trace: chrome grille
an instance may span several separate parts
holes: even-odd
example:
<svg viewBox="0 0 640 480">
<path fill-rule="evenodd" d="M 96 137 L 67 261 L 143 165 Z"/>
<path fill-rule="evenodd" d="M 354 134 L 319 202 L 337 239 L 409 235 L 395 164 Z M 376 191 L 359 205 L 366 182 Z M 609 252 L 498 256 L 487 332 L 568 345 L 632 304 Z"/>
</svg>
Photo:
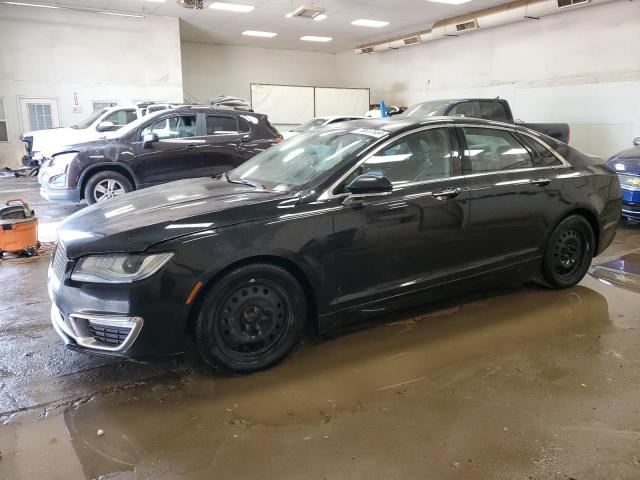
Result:
<svg viewBox="0 0 640 480">
<path fill-rule="evenodd" d="M 66 268 L 67 261 L 66 252 L 62 244 L 58 243 L 56 246 L 52 262 L 52 269 L 55 274 L 58 278 L 62 278 Z"/>
</svg>

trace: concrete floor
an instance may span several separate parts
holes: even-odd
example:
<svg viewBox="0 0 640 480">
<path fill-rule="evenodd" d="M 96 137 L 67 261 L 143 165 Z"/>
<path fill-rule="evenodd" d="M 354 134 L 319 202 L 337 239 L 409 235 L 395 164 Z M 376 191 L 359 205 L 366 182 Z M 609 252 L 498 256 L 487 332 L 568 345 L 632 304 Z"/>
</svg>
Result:
<svg viewBox="0 0 640 480">
<path fill-rule="evenodd" d="M 66 351 L 50 326 L 45 282 L 48 257 L 24 264 L 0 263 L 0 479 L 210 479 L 414 479 L 504 478 L 509 479 L 640 479 L 640 291 L 606 284 L 589 275 L 573 290 L 551 291 L 532 286 L 516 287 L 491 294 L 403 311 L 330 339 L 308 339 L 290 358 L 267 372 L 240 378 L 213 378 L 192 369 L 182 357 L 140 365 Z M 52 205 L 38 199 L 33 179 L 0 179 L 0 199 L 26 196 L 41 218 L 44 236 L 51 235 L 55 222 L 79 207 Z M 637 269 L 640 262 L 631 252 L 640 251 L 640 225 L 621 226 L 614 244 L 594 263 L 600 263 L 626 255 L 626 263 Z"/>
</svg>

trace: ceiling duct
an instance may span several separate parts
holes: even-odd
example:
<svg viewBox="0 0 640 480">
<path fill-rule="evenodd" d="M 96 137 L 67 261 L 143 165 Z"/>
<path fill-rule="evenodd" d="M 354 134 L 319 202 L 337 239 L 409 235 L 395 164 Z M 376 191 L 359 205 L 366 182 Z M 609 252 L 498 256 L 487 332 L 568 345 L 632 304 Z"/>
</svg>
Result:
<svg viewBox="0 0 640 480">
<path fill-rule="evenodd" d="M 448 37 L 455 37 L 461 34 L 495 27 L 526 20 L 536 19 L 565 11 L 570 7 L 583 7 L 611 2 L 615 0 L 516 0 L 516 1 L 470 13 L 466 15 L 447 19 L 434 23 L 431 29 L 373 43 L 362 45 L 355 49 L 355 53 L 359 54 L 366 53 L 375 53 L 441 39 Z M 406 39 L 418 37 L 419 43 L 413 42 L 405 43 Z"/>
<path fill-rule="evenodd" d="M 302 18 L 313 19 L 319 15 L 325 14 L 326 10 L 324 7 L 317 5 L 302 5 L 291 12 L 291 17 L 295 18 L 296 17 Z"/>
<path fill-rule="evenodd" d="M 455 26 L 456 30 L 458 33 L 462 33 L 467 31 L 474 30 L 478 29 L 478 25 L 477 20 L 473 19 L 475 20 L 470 20 L 465 22 L 456 24 Z"/>
<path fill-rule="evenodd" d="M 181 7 L 191 9 L 199 9 L 199 10 L 203 9 L 203 6 L 204 0 L 177 0 L 177 4 Z"/>
<path fill-rule="evenodd" d="M 558 9 L 559 8 L 566 8 L 578 5 L 584 4 L 589 2 L 589 0 L 557 0 Z"/>
</svg>

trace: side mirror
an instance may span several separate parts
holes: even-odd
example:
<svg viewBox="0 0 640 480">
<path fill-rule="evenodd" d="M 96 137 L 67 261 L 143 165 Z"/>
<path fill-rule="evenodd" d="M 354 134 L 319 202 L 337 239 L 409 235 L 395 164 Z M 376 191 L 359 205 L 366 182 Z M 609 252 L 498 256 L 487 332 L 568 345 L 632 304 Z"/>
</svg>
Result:
<svg viewBox="0 0 640 480">
<path fill-rule="evenodd" d="M 366 197 L 374 197 L 390 195 L 393 190 L 393 185 L 387 177 L 364 174 L 357 177 L 348 185 L 346 187 L 346 191 L 350 193 L 343 202 L 344 205 L 357 205 L 362 203 Z"/>
<path fill-rule="evenodd" d="M 143 136 L 143 148 L 150 148 L 152 144 L 159 141 L 159 139 L 158 134 L 154 132 L 155 133 L 148 133 Z"/>
<path fill-rule="evenodd" d="M 636 146 L 640 146 L 640 137 L 636 137 L 633 141 L 633 145 Z"/>
<path fill-rule="evenodd" d="M 108 121 L 104 121 L 99 123 L 97 127 L 96 126 L 97 131 L 102 132 L 111 131 L 115 130 L 115 126 L 113 122 Z"/>
</svg>

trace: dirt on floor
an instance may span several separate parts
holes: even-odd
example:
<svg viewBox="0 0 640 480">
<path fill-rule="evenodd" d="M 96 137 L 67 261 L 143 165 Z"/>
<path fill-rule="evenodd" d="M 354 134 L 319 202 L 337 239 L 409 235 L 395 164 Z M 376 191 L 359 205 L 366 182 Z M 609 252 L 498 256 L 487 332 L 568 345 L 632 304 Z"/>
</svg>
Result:
<svg viewBox="0 0 640 480">
<path fill-rule="evenodd" d="M 608 277 L 589 275 L 575 288 L 556 292 L 529 285 L 394 313 L 330 338 L 310 338 L 284 362 L 269 371 L 245 377 L 228 378 L 209 376 L 179 357 L 141 364 L 71 352 L 64 347 L 49 325 L 49 304 L 46 292 L 47 256 L 28 263 L 2 262 L 0 270 L 0 479 L 339 479 L 640 479 L 640 289 L 620 279 L 640 268 L 640 225 L 621 225 L 615 243 L 594 263 L 607 265 Z M 38 199 L 32 179 L 0 180 L 0 201 L 15 193 L 27 197 L 45 223 L 52 224 L 79 207 L 52 205 Z"/>
</svg>

